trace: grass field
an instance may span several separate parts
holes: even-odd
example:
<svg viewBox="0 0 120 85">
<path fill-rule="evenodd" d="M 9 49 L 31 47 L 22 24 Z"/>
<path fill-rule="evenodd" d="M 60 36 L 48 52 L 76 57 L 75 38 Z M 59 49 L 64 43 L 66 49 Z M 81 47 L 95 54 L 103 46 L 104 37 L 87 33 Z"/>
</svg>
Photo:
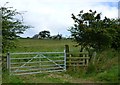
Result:
<svg viewBox="0 0 120 85">
<path fill-rule="evenodd" d="M 54 52 L 55 50 L 55 52 L 57 51 L 60 52 L 58 51 L 63 52 L 64 50 L 64 45 L 67 45 L 65 44 L 69 45 L 71 51 L 79 50 L 80 49 L 73 46 L 76 44 L 76 43 L 71 40 L 46 40 L 32 39 L 20 39 L 19 41 L 18 39 L 17 48 L 15 49 L 10 50 L 10 52 L 47 52 L 45 51 L 52 52 L 50 51 Z"/>
<path fill-rule="evenodd" d="M 101 57 L 98 57 L 102 60 L 100 61 L 98 61 L 95 65 L 91 66 L 91 64 L 87 69 L 82 67 L 78 68 L 72 68 L 68 70 L 65 72 L 61 72 L 41 74 L 28 75 L 16 76 L 12 76 L 8 77 L 7 73 L 3 79 L 3 82 L 6 83 L 67 83 L 65 84 L 69 85 L 69 83 L 92 83 L 109 82 L 107 83 L 114 82 L 118 82 L 118 59 L 119 53 L 118 53 L 111 49 L 105 51 L 100 54 L 97 54 Z M 17 48 L 9 50 L 11 51 L 9 52 L 47 52 L 45 51 L 54 52 L 63 52 L 64 50 L 64 45 L 69 45 L 70 49 L 70 51 L 74 53 L 79 51 L 79 47 L 75 47 L 73 46 L 77 43 L 70 41 L 72 40 L 47 40 L 29 39 L 20 39 L 17 44 Z M 98 71 L 95 70 L 98 69 Z"/>
</svg>

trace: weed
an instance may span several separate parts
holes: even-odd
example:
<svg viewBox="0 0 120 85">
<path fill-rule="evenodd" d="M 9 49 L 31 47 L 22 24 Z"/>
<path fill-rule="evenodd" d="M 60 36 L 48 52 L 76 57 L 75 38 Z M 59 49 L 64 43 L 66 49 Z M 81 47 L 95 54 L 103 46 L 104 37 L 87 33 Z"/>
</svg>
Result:
<svg viewBox="0 0 120 85">
<path fill-rule="evenodd" d="M 87 66 L 86 73 L 87 75 L 91 75 L 96 73 L 96 68 L 95 64 L 89 63 L 88 68 Z"/>
<path fill-rule="evenodd" d="M 99 73 L 96 77 L 97 79 L 101 81 L 112 82 L 118 82 L 118 66 L 115 66 L 110 69 L 106 71 Z"/>
<path fill-rule="evenodd" d="M 2 81 L 4 83 L 23 83 L 23 80 L 22 80 L 18 77 L 17 76 L 9 75 L 8 72 L 3 72 Z"/>
</svg>

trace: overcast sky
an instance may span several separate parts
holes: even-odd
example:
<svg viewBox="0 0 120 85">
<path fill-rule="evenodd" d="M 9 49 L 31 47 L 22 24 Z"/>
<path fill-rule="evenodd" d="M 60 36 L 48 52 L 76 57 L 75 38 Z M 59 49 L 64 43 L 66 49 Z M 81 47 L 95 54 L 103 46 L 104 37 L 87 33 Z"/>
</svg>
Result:
<svg viewBox="0 0 120 85">
<path fill-rule="evenodd" d="M 99 14 L 100 12 L 102 13 L 102 17 L 106 16 L 110 18 L 117 18 L 118 16 L 118 1 L 120 0 L 0 0 L 0 5 L 3 6 L 5 2 L 9 2 L 10 3 L 5 6 L 11 6 L 15 9 L 20 12 L 24 11 L 28 11 L 23 15 L 24 19 L 24 23 L 30 25 L 34 27 L 35 28 L 32 28 L 28 29 L 25 33 L 20 36 L 25 37 L 32 37 L 34 35 L 39 33 L 40 31 L 47 30 L 51 32 L 51 35 L 57 35 L 58 33 L 63 35 L 64 36 L 69 36 L 70 34 L 70 32 L 66 30 L 68 29 L 73 25 L 73 21 L 71 17 L 72 12 L 73 13 L 76 15 L 78 14 L 80 10 L 84 10 L 86 13 L 89 9 L 96 10 Z"/>
</svg>

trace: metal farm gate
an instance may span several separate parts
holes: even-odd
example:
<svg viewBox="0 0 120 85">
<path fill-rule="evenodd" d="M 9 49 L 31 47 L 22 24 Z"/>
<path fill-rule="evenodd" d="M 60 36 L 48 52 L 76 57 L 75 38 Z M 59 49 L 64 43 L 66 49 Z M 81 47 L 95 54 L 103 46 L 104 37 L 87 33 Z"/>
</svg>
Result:
<svg viewBox="0 0 120 85">
<path fill-rule="evenodd" d="M 40 73 L 49 72 L 65 71 L 66 71 L 66 53 L 64 52 L 24 52 L 20 53 L 8 53 L 7 58 L 7 68 L 9 71 L 10 75 L 17 75 L 32 74 Z"/>
</svg>

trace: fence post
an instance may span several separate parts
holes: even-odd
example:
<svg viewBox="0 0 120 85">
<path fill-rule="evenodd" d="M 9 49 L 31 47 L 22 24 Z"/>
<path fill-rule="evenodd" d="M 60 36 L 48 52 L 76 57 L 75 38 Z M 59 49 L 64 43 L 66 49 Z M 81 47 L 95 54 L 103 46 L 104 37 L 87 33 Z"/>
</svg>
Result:
<svg viewBox="0 0 120 85">
<path fill-rule="evenodd" d="M 85 59 L 86 61 L 85 57 L 85 53 L 83 53 L 83 66 L 85 66 Z"/>
<path fill-rule="evenodd" d="M 10 53 L 8 51 L 7 56 L 7 69 L 10 74 Z"/>
<path fill-rule="evenodd" d="M 64 69 L 66 72 L 66 51 L 64 49 Z"/>
<path fill-rule="evenodd" d="M 69 46 L 67 45 L 65 45 L 64 48 L 65 57 L 64 58 L 66 67 L 65 65 L 65 69 L 68 68 L 67 61 L 68 56 L 69 58 Z"/>
<path fill-rule="evenodd" d="M 87 53 L 87 54 L 86 58 L 87 56 L 86 62 L 86 66 L 88 66 L 89 60 L 88 56 L 89 58 L 89 53 Z"/>
</svg>

